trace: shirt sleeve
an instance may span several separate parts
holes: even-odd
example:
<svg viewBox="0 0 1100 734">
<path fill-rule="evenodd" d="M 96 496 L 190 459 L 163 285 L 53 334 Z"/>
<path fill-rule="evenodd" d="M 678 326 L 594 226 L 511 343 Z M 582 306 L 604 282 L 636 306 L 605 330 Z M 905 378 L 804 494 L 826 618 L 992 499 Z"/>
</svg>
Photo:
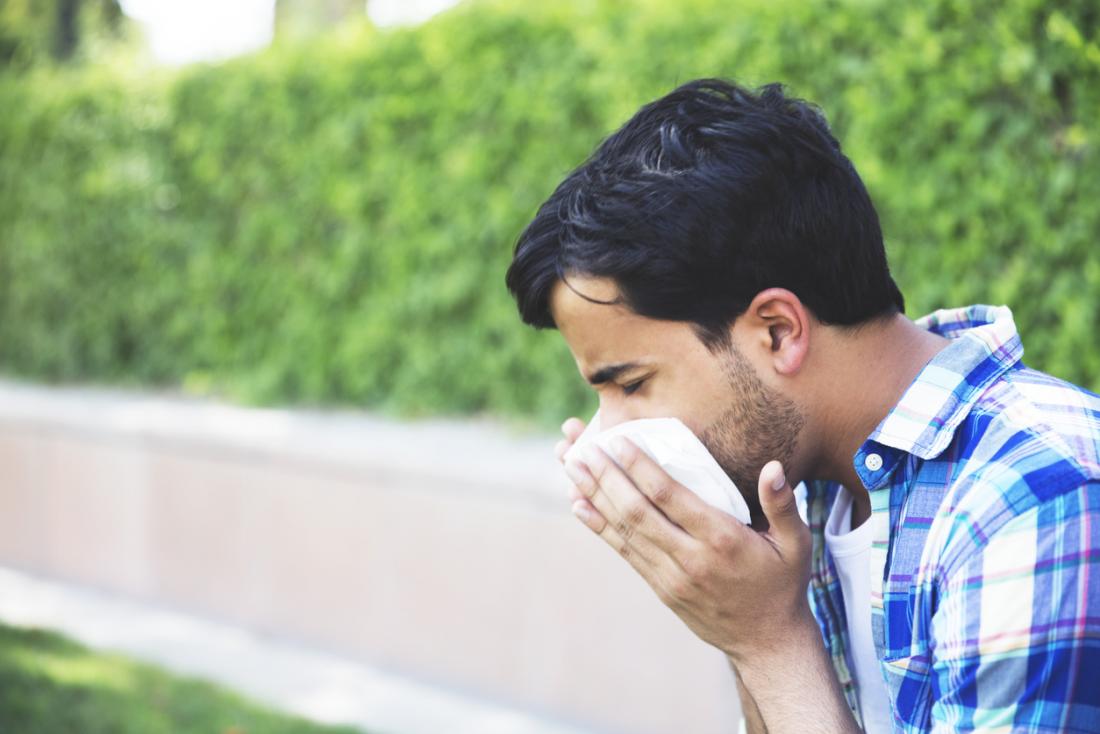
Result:
<svg viewBox="0 0 1100 734">
<path fill-rule="evenodd" d="M 1031 732 L 1037 734 L 1100 732 L 1100 482 L 1092 481 L 1042 501 L 1003 524 L 987 538 L 974 537 L 976 550 L 940 584 L 940 600 L 932 620 L 933 703 L 931 713 L 932 732 Z"/>
</svg>

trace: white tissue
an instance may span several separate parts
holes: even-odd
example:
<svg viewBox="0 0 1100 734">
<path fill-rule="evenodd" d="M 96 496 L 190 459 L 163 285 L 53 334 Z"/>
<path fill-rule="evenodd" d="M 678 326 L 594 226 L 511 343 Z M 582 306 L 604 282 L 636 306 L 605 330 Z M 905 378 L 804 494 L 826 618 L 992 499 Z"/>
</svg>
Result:
<svg viewBox="0 0 1100 734">
<path fill-rule="evenodd" d="M 610 455 L 610 439 L 621 434 L 630 439 L 675 480 L 692 491 L 709 504 L 731 515 L 743 523 L 750 524 L 750 515 L 748 507 L 739 490 L 699 439 L 683 422 L 676 418 L 652 418 L 627 421 L 602 431 L 599 424 L 598 409 L 581 435 L 563 457 L 563 461 L 582 456 L 577 453 L 587 443 L 594 443 Z"/>
</svg>

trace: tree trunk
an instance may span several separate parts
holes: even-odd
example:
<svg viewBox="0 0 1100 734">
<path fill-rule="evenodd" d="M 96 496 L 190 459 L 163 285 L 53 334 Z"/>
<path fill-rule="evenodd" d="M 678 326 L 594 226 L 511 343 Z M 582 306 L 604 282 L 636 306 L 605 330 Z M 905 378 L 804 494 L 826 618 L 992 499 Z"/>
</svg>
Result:
<svg viewBox="0 0 1100 734">
<path fill-rule="evenodd" d="M 54 55 L 57 60 L 62 62 L 70 60 L 76 51 L 78 40 L 78 26 L 79 0 L 58 0 L 56 8 L 56 21 L 54 29 Z"/>
</svg>

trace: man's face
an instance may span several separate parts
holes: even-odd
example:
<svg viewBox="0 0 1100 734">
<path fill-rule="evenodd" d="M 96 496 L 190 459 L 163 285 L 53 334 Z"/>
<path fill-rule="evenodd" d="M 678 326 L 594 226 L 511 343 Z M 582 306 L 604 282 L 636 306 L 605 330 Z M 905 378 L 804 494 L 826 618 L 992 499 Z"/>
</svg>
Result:
<svg viewBox="0 0 1100 734">
<path fill-rule="evenodd" d="M 715 356 L 702 345 L 688 323 L 657 320 L 639 316 L 621 304 L 609 305 L 590 302 L 559 280 L 552 291 L 550 306 L 560 332 L 568 344 L 582 377 L 607 380 L 593 385 L 599 396 L 601 425 L 604 429 L 628 420 L 656 417 L 677 417 L 695 433 L 744 495 L 756 524 L 761 514 L 756 489 L 761 468 L 775 458 L 790 466 L 805 417 L 794 402 L 761 381 L 752 364 L 736 349 L 736 339 L 729 349 Z M 568 277 L 570 286 L 594 300 L 613 300 L 620 295 L 613 281 L 603 278 Z M 636 364 L 618 371 L 615 365 Z"/>
</svg>

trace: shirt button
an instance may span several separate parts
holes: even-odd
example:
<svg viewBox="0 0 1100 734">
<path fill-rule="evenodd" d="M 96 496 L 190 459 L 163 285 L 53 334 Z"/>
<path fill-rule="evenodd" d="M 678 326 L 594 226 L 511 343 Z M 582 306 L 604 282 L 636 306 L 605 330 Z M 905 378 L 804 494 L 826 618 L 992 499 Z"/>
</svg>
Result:
<svg viewBox="0 0 1100 734">
<path fill-rule="evenodd" d="M 871 471 L 877 471 L 882 468 L 883 462 L 882 457 L 876 453 L 870 453 L 865 458 L 865 467 Z"/>
</svg>

